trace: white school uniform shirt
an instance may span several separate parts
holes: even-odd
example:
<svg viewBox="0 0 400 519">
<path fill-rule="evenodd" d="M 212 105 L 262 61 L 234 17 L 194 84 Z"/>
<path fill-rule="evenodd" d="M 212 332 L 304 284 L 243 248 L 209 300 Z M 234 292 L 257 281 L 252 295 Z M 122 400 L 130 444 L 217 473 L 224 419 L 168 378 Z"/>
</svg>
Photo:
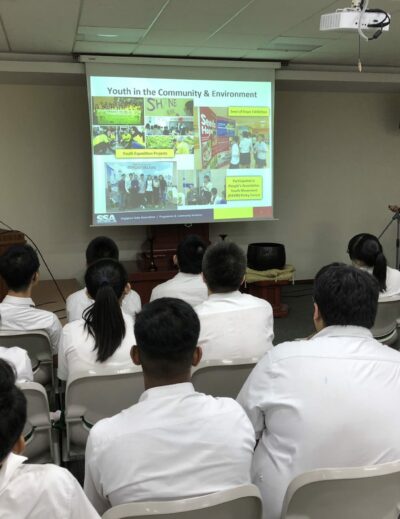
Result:
<svg viewBox="0 0 400 519">
<path fill-rule="evenodd" d="M 387 298 L 391 299 L 395 299 L 400 298 L 400 271 L 396 269 L 390 268 L 392 267 L 387 267 L 386 276 L 386 290 L 380 293 L 379 300 L 384 300 Z"/>
<path fill-rule="evenodd" d="M 171 279 L 156 286 L 152 291 L 150 301 L 166 297 L 180 298 L 192 306 L 198 305 L 206 300 L 208 296 L 208 289 L 202 278 L 202 274 L 192 274 L 179 272 Z"/>
<path fill-rule="evenodd" d="M 232 165 L 236 165 L 239 164 L 240 160 L 240 157 L 239 146 L 235 141 L 232 145 L 231 152 L 231 158 L 230 162 Z"/>
<path fill-rule="evenodd" d="M 16 373 L 16 377 L 18 382 L 33 381 L 33 374 L 31 361 L 27 353 L 27 351 L 22 348 L 18 347 L 0 347 L 0 358 L 6 361 L 14 366 Z M 0 340 L 1 343 L 1 337 Z"/>
<path fill-rule="evenodd" d="M 329 467 L 352 467 L 390 462 L 400 459 L 400 415 L 398 411 L 400 390 L 400 353 L 376 341 L 368 329 L 354 326 L 331 326 L 322 330 L 309 340 L 294 341 L 280 344 L 263 357 L 250 375 L 238 396 L 238 401 L 245 409 L 260 439 L 255 452 L 252 470 L 253 481 L 260 489 L 264 504 L 263 519 L 279 519 L 286 489 L 295 476 L 310 470 Z"/>
<path fill-rule="evenodd" d="M 22 464 L 28 458 L 10 453 L 0 467 L 0 515 L 2 519 L 42 519 L 46 518 L 57 519 L 96 519 L 100 517 L 86 497 L 78 482 L 68 470 L 51 464 Z"/>
<path fill-rule="evenodd" d="M 66 304 L 67 318 L 68 322 L 82 319 L 82 315 L 85 310 L 95 302 L 89 296 L 85 287 L 67 297 Z M 139 294 L 133 290 L 131 290 L 123 297 L 121 306 L 124 312 L 132 316 L 141 310 L 141 300 Z"/>
<path fill-rule="evenodd" d="M 151 388 L 144 392 L 137 404 L 112 417 L 100 421 L 91 429 L 86 449 L 85 490 L 87 496 L 100 514 L 111 506 L 136 501 L 151 501 L 187 498 L 220 491 L 250 482 L 250 470 L 255 442 L 254 430 L 242 408 L 234 400 L 227 398 L 216 398 L 196 392 L 190 382 Z"/>
<path fill-rule="evenodd" d="M 134 321 L 132 317 L 122 312 L 125 324 L 125 328 L 126 332 L 121 344 L 110 358 L 101 363 L 97 361 L 97 350 L 94 350 L 95 342 L 94 338 L 85 329 L 85 321 L 82 319 L 66 324 L 63 329 L 63 343 L 59 352 L 58 363 L 58 378 L 62 380 L 68 380 L 73 374 L 91 370 L 95 371 L 99 374 L 104 371 L 130 369 L 132 368 L 132 361 L 130 355 L 131 347 L 136 344 L 133 328 L 134 328 Z"/>
<path fill-rule="evenodd" d="M 211 294 L 206 301 L 195 308 L 200 320 L 200 335 L 198 344 L 203 350 L 203 360 L 216 360 L 261 357 L 273 346 L 273 313 L 271 305 L 266 301 L 248 294 L 244 294 L 237 291 L 226 293 Z"/>
<path fill-rule="evenodd" d="M 250 152 L 252 148 L 252 142 L 251 138 L 241 138 L 239 143 L 239 147 L 240 153 L 250 153 Z"/>
<path fill-rule="evenodd" d="M 24 298 L 7 295 L 0 304 L 0 325 L 2 329 L 23 331 L 36 330 L 45 330 L 49 336 L 52 349 L 53 355 L 57 355 L 59 349 L 62 341 L 62 327 L 58 318 L 54 313 L 44 310 L 36 308 L 32 298 Z"/>
<path fill-rule="evenodd" d="M 266 160 L 267 156 L 267 146 L 266 142 L 260 141 L 262 142 L 257 142 L 255 146 L 256 154 L 257 159 L 262 160 Z"/>
</svg>

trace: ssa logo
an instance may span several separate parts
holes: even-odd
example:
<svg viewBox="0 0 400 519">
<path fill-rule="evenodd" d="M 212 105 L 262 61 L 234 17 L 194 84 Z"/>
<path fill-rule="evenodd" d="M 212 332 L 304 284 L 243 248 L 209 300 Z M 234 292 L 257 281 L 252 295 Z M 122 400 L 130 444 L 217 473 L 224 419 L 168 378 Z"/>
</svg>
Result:
<svg viewBox="0 0 400 519">
<path fill-rule="evenodd" d="M 96 222 L 102 224 L 110 224 L 117 223 L 117 221 L 115 215 L 111 214 L 99 214 L 101 215 L 96 215 Z"/>
</svg>

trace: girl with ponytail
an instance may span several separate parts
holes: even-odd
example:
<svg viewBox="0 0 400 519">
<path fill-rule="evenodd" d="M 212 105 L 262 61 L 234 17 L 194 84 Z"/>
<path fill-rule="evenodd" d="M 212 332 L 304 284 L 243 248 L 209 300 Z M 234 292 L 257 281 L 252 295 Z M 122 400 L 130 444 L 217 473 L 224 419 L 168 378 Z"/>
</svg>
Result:
<svg viewBox="0 0 400 519">
<path fill-rule="evenodd" d="M 380 290 L 380 299 L 390 297 L 400 297 L 400 272 L 387 266 L 387 261 L 383 251 L 382 246 L 377 237 L 371 234 L 365 233 L 355 235 L 349 242 L 348 247 L 348 253 L 354 265 L 364 270 L 366 270 L 376 278 L 379 284 Z"/>
<path fill-rule="evenodd" d="M 118 370 L 132 367 L 130 356 L 130 349 L 136 343 L 133 332 L 134 321 L 132 317 L 122 311 L 121 304 L 124 294 L 130 290 L 127 273 L 123 266 L 118 261 L 111 259 L 102 259 L 90 265 L 85 273 L 85 283 L 88 294 L 95 302 L 84 311 L 82 319 L 67 324 L 63 330 L 63 343 L 59 353 L 58 368 L 58 377 L 62 380 L 67 380 L 73 372 L 92 370 L 99 372 L 112 369 Z"/>
</svg>

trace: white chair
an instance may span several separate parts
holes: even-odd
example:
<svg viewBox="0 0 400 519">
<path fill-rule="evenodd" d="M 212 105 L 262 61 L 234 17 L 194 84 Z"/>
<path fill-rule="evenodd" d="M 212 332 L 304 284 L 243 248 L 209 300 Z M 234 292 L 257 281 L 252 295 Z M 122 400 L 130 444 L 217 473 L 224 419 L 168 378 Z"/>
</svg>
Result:
<svg viewBox="0 0 400 519">
<path fill-rule="evenodd" d="M 118 372 L 113 371 L 97 373 L 93 371 L 79 373 L 75 375 L 67 382 L 65 398 L 65 412 L 66 434 L 63 443 L 63 460 L 67 461 L 84 455 L 87 438 L 91 428 L 97 421 L 114 415 L 138 402 L 140 396 L 144 390 L 143 371 L 133 367 L 130 369 L 122 370 Z"/>
<path fill-rule="evenodd" d="M 281 519 L 398 519 L 400 512 L 400 460 L 385 464 L 355 468 L 320 469 L 305 473 L 295 478 L 288 487 L 284 500 Z"/>
<path fill-rule="evenodd" d="M 50 340 L 48 334 L 43 330 L 21 331 L 4 329 L 0 329 L 0 345 L 6 347 L 18 346 L 26 350 L 31 360 L 34 377 L 34 381 L 45 386 L 49 386 L 54 387 L 54 381 L 55 379 L 53 365 L 53 357 Z"/>
<path fill-rule="evenodd" d="M 156 516 L 161 519 L 261 519 L 262 515 L 262 503 L 260 494 L 256 485 L 244 485 L 235 488 L 203 496 L 172 501 L 141 502 L 118 505 L 108 510 L 102 517 L 104 519 L 127 519 L 134 518 L 138 519 L 152 516 Z"/>
<path fill-rule="evenodd" d="M 397 320 L 400 316 L 400 299 L 390 300 L 385 300 L 379 301 L 378 306 L 377 314 L 374 325 L 371 331 L 375 339 L 384 344 L 388 345 L 392 345 L 396 343 L 398 337 L 397 328 Z"/>
<path fill-rule="evenodd" d="M 47 394 L 43 386 L 35 382 L 21 382 L 17 384 L 23 392 L 27 400 L 27 420 L 23 432 L 26 443 L 24 454 L 32 463 L 44 463 L 51 462 L 59 465 L 60 461 L 58 437 L 58 432 L 53 430 L 51 422 Z"/>
<path fill-rule="evenodd" d="M 192 382 L 196 391 L 218 397 L 230 397 L 236 399 L 238 394 L 247 378 L 259 359 L 257 358 L 249 358 L 245 359 L 225 360 L 211 360 L 201 361 L 197 367 L 193 368 L 192 375 Z"/>
</svg>

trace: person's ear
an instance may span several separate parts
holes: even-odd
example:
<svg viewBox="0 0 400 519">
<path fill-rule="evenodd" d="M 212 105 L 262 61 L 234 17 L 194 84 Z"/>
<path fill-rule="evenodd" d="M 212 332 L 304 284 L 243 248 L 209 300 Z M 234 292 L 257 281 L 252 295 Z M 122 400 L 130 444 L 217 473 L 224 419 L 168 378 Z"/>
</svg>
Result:
<svg viewBox="0 0 400 519">
<path fill-rule="evenodd" d="M 39 271 L 38 271 L 36 272 L 35 272 L 32 278 L 31 285 L 32 283 L 32 286 L 38 285 L 36 284 L 39 282 L 40 274 L 39 276 Z"/>
<path fill-rule="evenodd" d="M 320 331 L 325 326 L 317 303 L 314 302 L 314 306 L 313 317 L 314 324 L 317 331 Z"/>
<path fill-rule="evenodd" d="M 130 355 L 133 363 L 138 366 L 142 365 L 141 364 L 139 349 L 137 345 L 133 345 L 130 351 Z"/>
<path fill-rule="evenodd" d="M 12 450 L 12 452 L 18 455 L 23 453 L 23 452 L 25 448 L 25 440 L 23 435 L 21 434 L 14 446 Z"/>
<path fill-rule="evenodd" d="M 131 290 L 131 286 L 129 282 L 125 285 L 124 291 L 124 295 L 128 295 L 129 294 Z"/>
<path fill-rule="evenodd" d="M 201 347 L 197 346 L 193 354 L 192 361 L 192 366 L 197 366 L 200 362 L 202 358 L 202 351 Z"/>
<path fill-rule="evenodd" d="M 179 267 L 178 259 L 176 254 L 174 254 L 173 259 L 173 263 L 176 267 L 180 268 Z"/>
</svg>

